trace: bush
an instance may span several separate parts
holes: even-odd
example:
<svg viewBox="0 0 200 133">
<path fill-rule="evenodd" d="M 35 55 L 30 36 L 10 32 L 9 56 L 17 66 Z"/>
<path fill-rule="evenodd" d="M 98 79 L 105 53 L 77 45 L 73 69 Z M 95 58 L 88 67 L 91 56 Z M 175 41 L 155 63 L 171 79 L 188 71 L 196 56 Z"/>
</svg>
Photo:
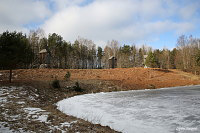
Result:
<svg viewBox="0 0 200 133">
<path fill-rule="evenodd" d="M 157 87 L 155 85 L 151 84 L 149 84 L 147 88 L 148 89 L 155 89 Z"/>
<path fill-rule="evenodd" d="M 78 82 L 76 82 L 74 88 L 75 91 L 78 92 L 83 92 L 83 89 L 80 87 Z"/>
<path fill-rule="evenodd" d="M 60 88 L 60 84 L 59 80 L 55 79 L 52 83 L 52 87 L 54 88 L 58 88 L 56 89 Z"/>
<path fill-rule="evenodd" d="M 65 80 L 69 80 L 71 76 L 71 74 L 68 70 L 66 74 L 64 77 Z"/>
<path fill-rule="evenodd" d="M 47 123 L 48 121 L 53 122 L 55 118 L 52 114 L 49 114 L 47 118 Z"/>
</svg>

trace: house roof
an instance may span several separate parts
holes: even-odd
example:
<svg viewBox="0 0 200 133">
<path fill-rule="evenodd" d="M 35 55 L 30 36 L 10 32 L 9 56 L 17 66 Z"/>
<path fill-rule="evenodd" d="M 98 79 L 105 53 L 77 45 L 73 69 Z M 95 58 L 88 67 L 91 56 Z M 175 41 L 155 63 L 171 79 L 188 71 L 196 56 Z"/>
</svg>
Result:
<svg viewBox="0 0 200 133">
<path fill-rule="evenodd" d="M 147 58 L 148 55 L 144 55 L 144 58 Z"/>
<path fill-rule="evenodd" d="M 42 53 L 46 53 L 48 51 L 46 49 L 42 49 L 39 53 L 41 54 Z"/>
<path fill-rule="evenodd" d="M 113 58 L 117 59 L 115 58 L 117 57 L 112 56 L 109 58 L 109 60 Z"/>
</svg>

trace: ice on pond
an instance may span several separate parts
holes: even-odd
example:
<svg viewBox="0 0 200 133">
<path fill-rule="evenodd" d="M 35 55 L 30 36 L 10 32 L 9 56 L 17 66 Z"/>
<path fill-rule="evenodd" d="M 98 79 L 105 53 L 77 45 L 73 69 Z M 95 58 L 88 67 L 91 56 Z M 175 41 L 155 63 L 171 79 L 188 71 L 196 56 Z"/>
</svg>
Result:
<svg viewBox="0 0 200 133">
<path fill-rule="evenodd" d="M 138 133 L 163 133 L 176 132 L 181 133 L 185 132 L 198 133 L 200 132 L 200 109 L 199 111 L 200 103 L 200 86 L 188 86 L 186 87 L 179 87 L 163 89 L 151 90 L 128 91 L 122 92 L 101 93 L 93 94 L 88 94 L 65 99 L 57 103 L 58 109 L 67 114 L 72 115 L 76 117 L 84 119 L 96 124 L 98 123 L 105 126 L 108 125 L 114 130 L 121 131 L 127 133 L 137 132 Z"/>
</svg>

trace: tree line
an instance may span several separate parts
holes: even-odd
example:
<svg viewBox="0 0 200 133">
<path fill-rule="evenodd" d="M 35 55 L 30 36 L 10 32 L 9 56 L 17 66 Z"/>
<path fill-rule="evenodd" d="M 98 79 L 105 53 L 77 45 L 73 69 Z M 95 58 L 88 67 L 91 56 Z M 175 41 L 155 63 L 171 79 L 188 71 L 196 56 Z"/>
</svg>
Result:
<svg viewBox="0 0 200 133">
<path fill-rule="evenodd" d="M 165 49 L 161 50 L 157 49 L 158 50 L 149 51 L 146 61 L 146 65 L 150 67 L 156 68 L 169 69 L 180 69 L 184 71 L 191 72 L 199 75 L 200 69 L 200 40 L 199 38 L 195 38 L 191 36 L 188 37 L 184 35 L 181 35 L 177 40 L 177 47 L 172 50 Z"/>
<path fill-rule="evenodd" d="M 109 68 L 109 58 L 113 56 L 117 58 L 117 67 L 119 68 L 142 67 L 146 67 L 168 69 L 179 69 L 192 72 L 198 75 L 200 66 L 200 38 L 194 38 L 191 36 L 188 37 L 183 35 L 177 39 L 177 46 L 172 50 L 166 49 L 156 49 L 154 50 L 150 47 L 145 45 L 138 47 L 135 45 L 120 45 L 118 41 L 114 40 L 108 41 L 106 46 L 103 48 L 99 46 L 97 47 L 93 41 L 84 38 L 78 37 L 73 43 L 65 41 L 62 36 L 55 33 L 50 34 L 46 38 L 43 29 L 31 30 L 28 36 L 27 36 L 22 33 L 12 32 L 7 31 L 1 34 L 0 35 L 0 69 L 27 68 L 38 68 L 41 63 L 40 58 L 39 52 L 44 48 L 48 54 L 47 62 L 50 68 L 77 69 L 86 69 Z"/>
<path fill-rule="evenodd" d="M 61 36 L 55 33 L 51 34 L 49 34 L 47 38 L 43 36 L 45 35 L 41 29 L 38 29 L 38 30 L 30 32 L 28 39 L 32 48 L 34 55 L 34 60 L 31 66 L 32 68 L 36 67 L 40 64 L 39 55 L 39 51 L 43 49 L 46 49 L 50 56 L 48 60 L 48 65 L 49 63 L 51 68 L 77 69 L 92 69 L 109 68 L 109 58 L 113 56 L 117 58 L 117 66 L 121 68 L 138 67 L 143 67 L 144 65 L 144 60 L 143 56 L 147 54 L 152 48 L 148 47 L 144 45 L 140 48 L 137 48 L 136 45 L 126 45 L 120 46 L 119 42 L 115 40 L 109 41 L 108 41 L 106 46 L 103 48 L 99 46 L 97 47 L 93 41 L 84 38 L 78 37 L 73 43 L 65 41 Z"/>
</svg>

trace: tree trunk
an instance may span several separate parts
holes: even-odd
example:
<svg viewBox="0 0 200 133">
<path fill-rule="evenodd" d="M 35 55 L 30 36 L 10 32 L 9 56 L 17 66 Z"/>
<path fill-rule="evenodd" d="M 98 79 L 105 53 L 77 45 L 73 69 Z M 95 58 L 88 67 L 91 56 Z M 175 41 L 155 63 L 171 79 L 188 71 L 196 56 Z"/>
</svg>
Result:
<svg viewBox="0 0 200 133">
<path fill-rule="evenodd" d="M 66 70 L 67 66 L 67 58 L 68 57 L 64 56 L 64 63 L 65 61 L 64 65 L 66 66 L 64 66 Z"/>
<path fill-rule="evenodd" d="M 10 69 L 10 74 L 9 79 L 9 83 L 11 83 L 12 75 L 12 69 Z"/>
<path fill-rule="evenodd" d="M 99 61 L 99 67 L 101 70 L 101 58 Z"/>
</svg>

